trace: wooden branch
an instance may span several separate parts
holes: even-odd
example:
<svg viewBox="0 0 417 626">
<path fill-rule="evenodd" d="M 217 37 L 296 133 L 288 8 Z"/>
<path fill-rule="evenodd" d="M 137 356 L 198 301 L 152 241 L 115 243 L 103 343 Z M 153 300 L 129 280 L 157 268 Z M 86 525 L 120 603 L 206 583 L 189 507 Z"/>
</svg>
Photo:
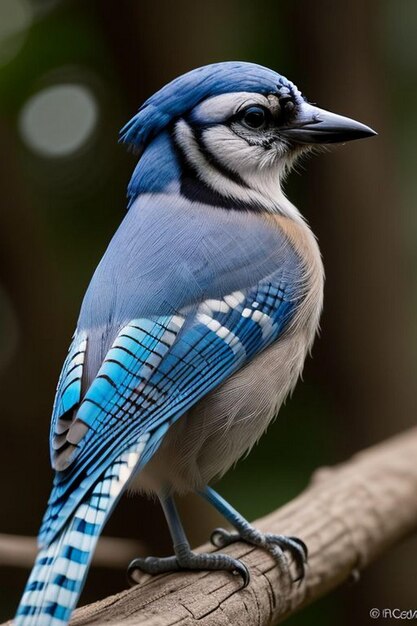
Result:
<svg viewBox="0 0 417 626">
<path fill-rule="evenodd" d="M 145 546 L 139 542 L 134 540 L 106 537 L 102 537 L 99 542 L 97 549 L 94 555 L 93 565 L 111 568 L 125 568 L 127 562 L 132 559 L 132 554 L 136 554 L 141 556 L 145 555 Z M 9 566 L 16 567 L 31 568 L 35 559 L 37 551 L 37 542 L 36 538 L 16 535 L 0 534 L 0 566 Z"/>
<path fill-rule="evenodd" d="M 256 523 L 259 528 L 273 532 L 300 536 L 309 546 L 309 566 L 307 576 L 301 584 L 292 584 L 293 565 L 278 567 L 266 552 L 241 543 L 228 547 L 225 551 L 245 561 L 251 572 L 251 584 L 244 590 L 239 590 L 240 580 L 224 572 L 177 573 L 155 577 L 144 577 L 140 585 L 117 595 L 77 610 L 71 625 L 76 626 L 98 625 L 117 626 L 190 626 L 197 623 L 201 626 L 245 626 L 277 624 L 301 608 L 357 574 L 379 555 L 417 527 L 417 427 L 395 438 L 355 455 L 349 462 L 335 467 L 321 469 L 315 473 L 308 488 L 292 502 Z"/>
</svg>

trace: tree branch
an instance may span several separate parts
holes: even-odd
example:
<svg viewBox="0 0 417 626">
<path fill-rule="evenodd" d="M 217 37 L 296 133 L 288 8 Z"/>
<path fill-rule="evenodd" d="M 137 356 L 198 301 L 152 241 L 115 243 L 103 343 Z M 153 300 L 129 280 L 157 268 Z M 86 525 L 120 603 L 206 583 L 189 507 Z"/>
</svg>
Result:
<svg viewBox="0 0 417 626">
<path fill-rule="evenodd" d="M 201 626 L 228 626 L 235 623 L 244 626 L 277 624 L 302 607 L 318 598 L 355 575 L 379 555 L 417 527 L 417 428 L 355 455 L 350 461 L 335 467 L 321 469 L 314 474 L 308 488 L 292 502 L 256 523 L 259 528 L 273 532 L 300 536 L 309 546 L 309 565 L 306 579 L 300 584 L 291 584 L 294 573 L 293 563 L 279 568 L 266 552 L 241 543 L 229 547 L 224 550 L 246 562 L 252 575 L 250 586 L 243 591 L 239 590 L 240 580 L 222 572 L 179 573 L 154 577 L 145 577 L 137 587 L 78 610 L 72 622 L 73 626 L 101 625 L 116 626 L 190 626 L 197 623 Z"/>
<path fill-rule="evenodd" d="M 138 541 L 127 539 L 108 537 L 102 537 L 99 542 L 97 549 L 94 555 L 93 565 L 98 566 L 117 569 L 126 568 L 126 563 L 131 560 L 132 554 L 144 557 L 146 550 L 144 545 Z M 35 559 L 37 551 L 37 539 L 32 537 L 4 534 L 0 534 L 0 567 L 7 566 L 27 568 L 31 568 Z"/>
</svg>

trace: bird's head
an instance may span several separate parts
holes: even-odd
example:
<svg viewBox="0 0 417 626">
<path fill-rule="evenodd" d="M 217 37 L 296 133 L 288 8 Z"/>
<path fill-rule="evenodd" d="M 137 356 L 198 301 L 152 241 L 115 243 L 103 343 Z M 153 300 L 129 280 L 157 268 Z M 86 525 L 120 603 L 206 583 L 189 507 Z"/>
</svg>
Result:
<svg viewBox="0 0 417 626">
<path fill-rule="evenodd" d="M 161 89 L 145 102 L 136 115 L 121 131 L 121 140 L 132 145 L 141 153 L 163 132 L 167 132 L 180 162 L 180 173 L 189 179 L 193 177 L 212 191 L 235 202 L 260 204 L 277 202 L 281 193 L 280 180 L 299 155 L 317 145 L 349 141 L 377 134 L 372 129 L 359 122 L 324 110 L 310 104 L 294 84 L 276 72 L 255 64 L 244 62 L 224 62 L 203 67 L 184 74 Z"/>
</svg>

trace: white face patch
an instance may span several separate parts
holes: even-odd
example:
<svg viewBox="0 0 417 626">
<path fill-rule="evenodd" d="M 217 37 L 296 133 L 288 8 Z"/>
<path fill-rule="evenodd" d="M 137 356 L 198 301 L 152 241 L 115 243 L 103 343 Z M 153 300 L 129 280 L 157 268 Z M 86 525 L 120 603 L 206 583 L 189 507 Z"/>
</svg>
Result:
<svg viewBox="0 0 417 626">
<path fill-rule="evenodd" d="M 261 206 L 267 211 L 273 213 L 277 212 L 289 216 L 298 221 L 302 221 L 301 215 L 283 193 L 280 184 L 282 173 L 281 168 L 285 169 L 285 163 L 281 160 L 274 159 L 274 166 L 260 168 L 258 161 L 266 151 L 261 146 L 249 146 L 245 140 L 238 137 L 234 138 L 230 129 L 222 125 L 213 127 L 214 134 L 210 136 L 207 147 L 215 157 L 217 162 L 222 164 L 232 172 L 236 166 L 235 173 L 240 176 L 244 184 L 234 180 L 226 173 L 214 166 L 207 150 L 203 150 L 197 141 L 192 128 L 185 120 L 180 119 L 175 126 L 175 139 L 186 159 L 190 163 L 197 174 L 198 178 L 212 189 L 231 199 L 257 206 Z M 248 166 L 242 169 L 243 156 Z"/>
<path fill-rule="evenodd" d="M 175 139 L 178 146 L 200 180 L 224 197 L 251 205 L 264 207 L 268 211 L 290 215 L 294 219 L 302 219 L 295 207 L 285 198 L 280 183 L 296 156 L 289 150 L 287 141 L 281 141 L 274 121 L 280 118 L 280 102 L 277 94 L 266 95 L 248 92 L 239 92 L 223 94 L 209 98 L 196 106 L 186 118 L 179 119 L 175 126 Z M 251 107 L 257 107 L 267 111 L 264 125 L 257 128 L 245 122 L 246 110 Z"/>
<path fill-rule="evenodd" d="M 288 152 L 287 143 L 280 141 L 273 123 L 265 131 L 246 127 L 239 120 L 239 113 L 251 107 L 261 107 L 269 111 L 272 119 L 277 119 L 280 108 L 278 96 L 273 94 L 266 95 L 247 92 L 239 92 L 215 96 L 204 101 L 193 110 L 190 121 L 192 126 L 201 127 L 200 143 L 207 152 L 214 157 L 219 164 L 242 177 L 249 186 L 273 196 L 279 192 L 280 180 L 291 162 L 291 156 Z"/>
<path fill-rule="evenodd" d="M 281 159 L 285 158 L 286 154 L 285 147 L 277 140 L 267 149 L 260 143 L 257 145 L 249 142 L 243 137 L 234 132 L 232 129 L 224 125 L 217 125 L 204 130 L 202 137 L 203 142 L 207 149 L 211 154 L 215 154 L 218 161 L 235 172 L 239 173 L 243 176 L 255 173 L 262 176 L 262 171 L 273 167 L 275 175 L 279 178 L 282 165 Z"/>
<path fill-rule="evenodd" d="M 225 120 L 231 117 L 244 107 L 259 105 L 269 109 L 274 114 L 279 107 L 278 99 L 275 95 L 265 96 L 261 94 L 246 92 L 238 92 L 219 95 L 209 98 L 194 108 L 192 117 L 196 122 L 209 124 L 224 123 Z"/>
</svg>

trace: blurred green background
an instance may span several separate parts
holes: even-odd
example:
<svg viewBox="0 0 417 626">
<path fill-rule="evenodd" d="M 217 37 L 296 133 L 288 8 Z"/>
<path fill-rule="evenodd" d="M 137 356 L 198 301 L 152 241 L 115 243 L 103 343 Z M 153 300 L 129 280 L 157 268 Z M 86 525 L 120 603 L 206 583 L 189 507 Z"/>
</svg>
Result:
<svg viewBox="0 0 417 626">
<path fill-rule="evenodd" d="M 1 386 L 0 441 L 0 532 L 35 536 L 46 501 L 52 477 L 48 459 L 48 427 L 55 386 L 88 281 L 125 211 L 125 189 L 136 159 L 117 143 L 118 130 L 154 90 L 184 71 L 209 62 L 236 59 L 254 61 L 272 67 L 292 79 L 313 103 L 368 123 L 380 133 L 376 139 L 336 148 L 307 162 L 290 179 L 286 190 L 305 215 L 319 239 L 327 273 L 322 331 L 296 391 L 257 448 L 220 482 L 219 490 L 252 520 L 294 497 L 306 485 L 314 468 L 342 461 L 353 452 L 412 425 L 416 414 L 417 179 L 414 154 L 417 137 L 417 3 L 412 0 L 352 0 L 338 3 L 328 0 L 281 2 L 274 0 L 151 1 L 107 0 L 0 0 L 0 382 Z M 341 589 L 290 619 L 291 626 L 370 624 L 370 607 L 415 608 L 415 577 L 417 545 L 416 537 L 392 550 L 365 572 L 359 584 Z M 125 497 L 106 529 L 106 534 L 141 538 L 151 553 L 169 553 L 169 539 L 157 505 Z M 0 565 L 0 619 L 11 617 L 28 572 Z M 82 600 L 91 601 L 126 587 L 124 572 L 93 567 Z M 204 541 L 216 519 L 189 499 L 181 504 L 195 544 Z"/>
</svg>

